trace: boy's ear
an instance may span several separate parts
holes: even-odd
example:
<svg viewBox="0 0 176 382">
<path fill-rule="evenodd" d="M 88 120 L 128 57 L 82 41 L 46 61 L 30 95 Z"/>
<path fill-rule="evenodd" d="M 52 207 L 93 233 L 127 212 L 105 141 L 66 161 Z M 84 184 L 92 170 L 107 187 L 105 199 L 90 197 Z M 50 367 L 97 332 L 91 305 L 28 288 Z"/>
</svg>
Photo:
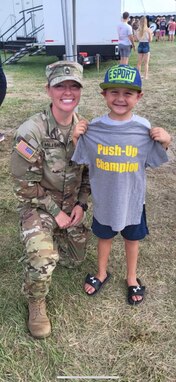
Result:
<svg viewBox="0 0 176 382">
<path fill-rule="evenodd" d="M 138 100 L 142 98 L 144 94 L 145 93 L 142 92 L 138 93 Z"/>
</svg>

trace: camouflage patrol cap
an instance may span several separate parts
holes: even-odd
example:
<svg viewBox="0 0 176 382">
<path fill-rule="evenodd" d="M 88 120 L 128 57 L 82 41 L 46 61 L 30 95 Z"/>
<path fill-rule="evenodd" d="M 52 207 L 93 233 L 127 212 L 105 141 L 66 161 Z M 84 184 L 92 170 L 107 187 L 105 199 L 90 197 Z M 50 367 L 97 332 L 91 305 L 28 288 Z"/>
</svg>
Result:
<svg viewBox="0 0 176 382">
<path fill-rule="evenodd" d="M 75 81 L 80 84 L 81 88 L 83 85 L 82 86 L 83 74 L 83 66 L 76 62 L 66 61 L 58 61 L 52 64 L 51 64 L 46 67 L 46 76 L 48 80 L 48 84 L 51 86 L 54 86 L 62 82 L 67 80 L 71 80 Z"/>
</svg>

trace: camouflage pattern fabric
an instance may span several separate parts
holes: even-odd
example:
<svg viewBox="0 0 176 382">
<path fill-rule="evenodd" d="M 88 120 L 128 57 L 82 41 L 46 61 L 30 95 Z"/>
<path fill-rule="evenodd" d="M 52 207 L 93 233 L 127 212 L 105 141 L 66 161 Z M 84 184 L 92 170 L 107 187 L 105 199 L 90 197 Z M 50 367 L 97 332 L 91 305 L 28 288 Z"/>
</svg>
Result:
<svg viewBox="0 0 176 382">
<path fill-rule="evenodd" d="M 82 223 L 76 227 L 72 227 L 66 230 L 60 230 L 52 216 L 39 209 L 32 209 L 25 212 L 22 217 L 21 226 L 21 237 L 25 247 L 25 256 L 23 260 L 24 262 L 26 272 L 25 275 L 25 279 L 22 290 L 26 297 L 42 298 L 48 293 L 51 280 L 52 273 L 58 261 L 63 265 L 71 268 L 79 265 L 84 260 L 86 252 L 86 246 L 88 231 Z"/>
<path fill-rule="evenodd" d="M 61 209 L 69 214 L 78 199 L 81 203 L 86 203 L 90 190 L 88 171 L 87 167 L 78 165 L 71 160 L 74 150 L 74 146 L 72 140 L 72 133 L 74 125 L 78 120 L 78 116 L 74 116 L 73 124 L 71 128 L 67 144 L 65 145 L 62 133 L 49 108 L 48 112 L 37 114 L 19 127 L 15 136 L 11 161 L 12 173 L 14 180 L 14 187 L 15 193 L 19 201 L 19 209 L 31 206 L 45 210 L 53 216 L 57 216 Z M 31 150 L 32 154 L 30 158 L 27 155 L 27 150 Z"/>
<path fill-rule="evenodd" d="M 71 161 L 74 150 L 74 146 L 72 140 L 72 133 L 74 126 L 78 121 L 80 116 L 75 113 L 66 145 L 63 137 L 62 130 L 56 122 L 49 107 L 45 112 L 36 114 L 20 126 L 15 135 L 11 160 L 12 175 L 14 180 L 14 188 L 15 194 L 19 202 L 18 208 L 22 227 L 22 240 L 25 245 L 26 261 L 26 279 L 23 289 L 26 295 L 45 295 L 48 291 L 52 273 L 60 256 L 60 260 L 61 264 L 72 267 L 81 263 L 85 256 L 86 241 L 88 233 L 88 229 L 82 224 L 77 227 L 73 227 L 66 230 L 61 230 L 56 224 L 54 218 L 61 210 L 69 215 L 78 200 L 86 204 L 90 191 L 88 168 L 82 165 L 81 166 Z"/>
<path fill-rule="evenodd" d="M 75 81 L 81 85 L 82 88 L 83 84 L 83 66 L 76 62 L 66 61 L 58 61 L 52 64 L 51 64 L 46 67 L 46 76 L 51 87 L 64 81 L 70 80 Z"/>
</svg>

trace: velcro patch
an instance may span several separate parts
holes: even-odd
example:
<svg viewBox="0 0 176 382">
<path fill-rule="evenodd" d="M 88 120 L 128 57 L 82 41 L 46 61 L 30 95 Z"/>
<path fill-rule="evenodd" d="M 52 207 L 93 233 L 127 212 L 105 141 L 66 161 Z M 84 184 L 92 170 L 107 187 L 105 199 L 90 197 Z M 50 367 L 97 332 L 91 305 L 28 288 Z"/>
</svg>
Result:
<svg viewBox="0 0 176 382">
<path fill-rule="evenodd" d="M 16 148 L 17 152 L 26 159 L 29 160 L 30 160 L 35 153 L 36 150 L 32 148 L 33 147 L 26 143 L 22 138 L 19 142 L 18 144 L 17 142 Z"/>
</svg>

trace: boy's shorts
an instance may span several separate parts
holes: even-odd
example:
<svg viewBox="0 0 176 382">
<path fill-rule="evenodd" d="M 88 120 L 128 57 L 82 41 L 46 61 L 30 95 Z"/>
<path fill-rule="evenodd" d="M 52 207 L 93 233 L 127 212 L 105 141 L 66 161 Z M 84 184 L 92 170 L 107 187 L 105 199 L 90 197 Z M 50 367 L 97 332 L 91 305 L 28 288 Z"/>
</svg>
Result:
<svg viewBox="0 0 176 382">
<path fill-rule="evenodd" d="M 143 239 L 149 233 L 147 225 L 146 218 L 145 206 L 144 204 L 140 224 L 136 225 L 131 225 L 127 226 L 120 232 L 123 237 L 128 240 L 134 241 Z M 99 238 L 106 239 L 110 239 L 117 235 L 118 233 L 117 231 L 113 231 L 111 227 L 107 225 L 103 225 L 101 224 L 93 217 L 92 227 L 92 232 Z"/>
<path fill-rule="evenodd" d="M 138 46 L 138 53 L 140 54 L 144 54 L 149 53 L 150 49 L 149 43 L 147 42 L 140 42 Z"/>
</svg>

